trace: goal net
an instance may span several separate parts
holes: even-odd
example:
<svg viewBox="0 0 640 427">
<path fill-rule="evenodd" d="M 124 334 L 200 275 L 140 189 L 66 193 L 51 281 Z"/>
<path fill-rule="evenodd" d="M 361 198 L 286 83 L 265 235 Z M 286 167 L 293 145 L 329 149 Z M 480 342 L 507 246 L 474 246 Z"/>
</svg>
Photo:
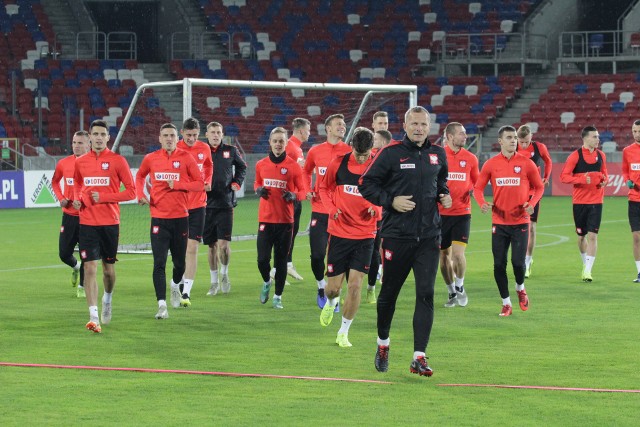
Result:
<svg viewBox="0 0 640 427">
<path fill-rule="evenodd" d="M 311 121 L 311 138 L 302 147 L 306 153 L 311 146 L 326 141 L 324 121 L 330 114 L 344 114 L 347 127 L 346 141 L 357 126 L 371 127 L 373 114 L 378 111 L 387 111 L 389 118 L 389 130 L 397 140 L 401 138 L 403 117 L 408 108 L 416 105 L 418 87 L 411 85 L 346 84 L 193 79 L 186 79 L 178 81 L 146 83 L 138 88 L 119 129 L 113 149 L 128 157 L 132 168 L 138 167 L 143 155 L 160 148 L 158 140 L 159 129 L 162 124 L 171 121 L 169 109 L 174 108 L 172 116 L 195 117 L 200 121 L 201 133 L 200 140 L 206 142 L 206 125 L 214 120 L 224 126 L 225 142 L 238 146 L 247 163 L 247 172 L 245 180 L 246 197 L 241 193 L 234 215 L 234 239 L 251 238 L 257 233 L 257 200 L 253 194 L 255 163 L 269 152 L 268 135 L 275 126 L 281 126 L 292 132 L 291 121 L 298 116 Z M 123 205 L 120 232 L 121 252 L 150 251 L 149 230 L 150 216 L 148 206 Z M 179 130 L 182 121 L 173 120 Z"/>
</svg>

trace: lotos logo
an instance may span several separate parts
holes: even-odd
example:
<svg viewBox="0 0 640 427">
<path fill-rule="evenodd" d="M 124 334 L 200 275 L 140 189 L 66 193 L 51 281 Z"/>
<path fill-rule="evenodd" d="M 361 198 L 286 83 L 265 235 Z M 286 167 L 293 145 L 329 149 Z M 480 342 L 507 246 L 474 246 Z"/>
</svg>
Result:
<svg viewBox="0 0 640 427">
<path fill-rule="evenodd" d="M 433 165 L 437 165 L 438 163 L 438 158 L 437 154 L 429 154 L 430 164 Z"/>
<path fill-rule="evenodd" d="M 110 178 L 108 177 L 85 177 L 84 180 L 84 185 L 87 186 L 109 186 L 110 184 Z"/>
<path fill-rule="evenodd" d="M 515 177 L 511 178 L 497 178 L 496 181 L 496 186 L 519 186 L 520 184 L 520 178 L 518 177 Z"/>
<path fill-rule="evenodd" d="M 263 186 L 266 187 L 285 189 L 287 184 L 287 182 L 282 180 L 270 179 L 265 178 L 263 181 Z"/>
<path fill-rule="evenodd" d="M 74 181 L 73 178 L 66 178 L 65 181 L 65 185 L 69 186 L 73 186 L 74 185 Z"/>
<path fill-rule="evenodd" d="M 448 180 L 451 181 L 466 181 L 466 173 L 462 172 L 449 172 L 448 175 Z"/>
<path fill-rule="evenodd" d="M 109 162 L 102 162 L 101 166 L 102 170 L 109 170 L 109 166 L 110 166 Z"/>
<path fill-rule="evenodd" d="M 322 176 L 324 176 L 326 172 L 327 167 L 318 167 L 318 174 Z"/>
<path fill-rule="evenodd" d="M 634 163 L 630 164 L 630 170 L 635 171 L 640 171 L 640 163 Z"/>
<path fill-rule="evenodd" d="M 344 185 L 343 188 L 344 193 L 356 196 L 362 197 L 359 191 L 358 186 L 352 185 Z"/>
<path fill-rule="evenodd" d="M 157 172 L 153 174 L 156 181 L 167 181 L 171 180 L 176 181 L 180 181 L 180 173 L 161 172 Z"/>
</svg>

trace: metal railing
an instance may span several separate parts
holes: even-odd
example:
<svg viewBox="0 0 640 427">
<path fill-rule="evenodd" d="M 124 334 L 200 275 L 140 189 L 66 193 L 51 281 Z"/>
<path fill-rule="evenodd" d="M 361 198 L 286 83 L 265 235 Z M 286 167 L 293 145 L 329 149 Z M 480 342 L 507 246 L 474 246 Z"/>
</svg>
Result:
<svg viewBox="0 0 640 427">
<path fill-rule="evenodd" d="M 442 42 L 442 48 L 440 54 L 442 60 L 453 59 L 463 59 L 469 61 L 485 59 L 498 60 L 513 60 L 517 62 L 525 60 L 548 60 L 548 41 L 545 35 L 512 33 L 508 34 L 502 33 L 463 33 L 459 34 L 446 34 Z"/>
<path fill-rule="evenodd" d="M 559 39 L 559 50 L 561 58 L 587 58 L 591 59 L 601 57 L 636 56 L 640 57 L 640 49 L 632 47 L 631 40 L 631 35 L 639 31 L 587 31 L 585 32 L 562 32 Z"/>
<path fill-rule="evenodd" d="M 107 33 L 96 31 L 82 31 L 77 33 L 71 32 L 64 32 L 56 34 L 53 50 L 57 55 L 63 54 L 78 59 L 137 59 L 137 35 L 133 32 L 113 32 Z M 63 46 L 67 49 L 72 49 L 71 53 L 64 51 Z"/>
<path fill-rule="evenodd" d="M 227 32 L 204 32 L 200 33 L 182 32 L 171 33 L 170 52 L 169 58 L 178 60 L 183 59 L 210 59 L 223 57 L 228 60 L 232 58 L 231 34 Z"/>
<path fill-rule="evenodd" d="M 137 35 L 133 32 L 111 32 L 107 34 L 106 47 L 106 55 L 107 59 L 137 59 Z"/>
<path fill-rule="evenodd" d="M 191 59 L 199 60 L 206 59 L 248 59 L 255 58 L 256 54 L 253 41 L 253 35 L 248 32 L 214 32 L 209 31 L 200 33 L 182 32 L 175 32 L 171 34 L 171 39 L 169 49 L 169 56 L 172 60 Z"/>
<path fill-rule="evenodd" d="M 558 72 L 562 75 L 562 63 L 584 63 L 585 73 L 588 75 L 589 63 L 598 62 L 602 64 L 611 64 L 614 75 L 617 71 L 617 63 L 625 61 L 640 61 L 640 41 L 632 36 L 639 31 L 586 31 L 582 32 L 561 32 L 558 42 L 559 43 Z"/>
<path fill-rule="evenodd" d="M 445 34 L 440 44 L 433 44 L 431 54 L 437 57 L 442 68 L 441 73 L 446 76 L 446 65 L 467 65 L 467 75 L 472 76 L 472 65 L 494 65 L 494 73 L 498 75 L 498 64 L 511 66 L 520 64 L 521 74 L 525 75 L 525 64 L 531 64 L 546 67 L 549 62 L 549 50 L 547 36 L 536 34 L 506 33 L 451 33 Z"/>
</svg>

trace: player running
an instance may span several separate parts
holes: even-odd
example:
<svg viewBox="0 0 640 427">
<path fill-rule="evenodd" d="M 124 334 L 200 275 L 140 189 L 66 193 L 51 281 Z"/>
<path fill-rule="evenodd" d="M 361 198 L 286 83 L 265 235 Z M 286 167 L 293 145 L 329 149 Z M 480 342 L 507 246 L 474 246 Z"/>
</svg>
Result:
<svg viewBox="0 0 640 427">
<path fill-rule="evenodd" d="M 511 126 L 502 126 L 498 132 L 498 142 L 502 150 L 484 164 L 474 190 L 474 196 L 483 213 L 492 210 L 492 249 L 494 261 L 494 275 L 502 301 L 500 316 L 510 316 L 512 312 L 512 305 L 509 292 L 507 272 L 507 254 L 511 245 L 511 262 L 514 272 L 520 308 L 523 312 L 529 309 L 529 299 L 525 289 L 524 279 L 526 250 L 528 238 L 529 217 L 542 196 L 544 189 L 538 170 L 531 160 L 517 152 L 516 130 Z M 485 202 L 484 189 L 490 181 L 493 194 L 493 203 Z"/>
<path fill-rule="evenodd" d="M 165 319 L 169 317 L 166 301 L 166 265 L 168 252 L 171 251 L 173 266 L 173 275 L 171 283 L 171 303 L 174 308 L 181 306 L 188 308 L 191 304 L 185 287 L 185 293 L 181 296 L 178 289 L 184 273 L 189 229 L 189 199 L 188 192 L 200 193 L 205 189 L 201 172 L 191 154 L 177 148 L 177 129 L 171 122 L 161 125 L 159 139 L 162 148 L 145 156 L 136 176 L 138 204 L 150 206 L 151 216 L 150 235 L 154 264 L 152 277 L 158 306 L 157 319 Z M 143 189 L 147 176 L 150 176 L 151 186 L 149 199 L 144 193 Z"/>
<path fill-rule="evenodd" d="M 542 181 L 545 186 L 548 186 L 552 168 L 552 159 L 545 144 L 531 140 L 533 136 L 529 125 L 522 125 L 517 129 L 518 147 L 518 152 L 530 158 L 536 165 L 540 173 L 541 163 L 544 163 L 544 173 Z M 529 278 L 531 274 L 533 261 L 533 254 L 536 242 L 537 224 L 539 214 L 540 202 L 534 206 L 534 212 L 530 217 L 530 223 L 529 236 L 525 261 L 526 267 L 525 274 L 525 278 Z"/>
<path fill-rule="evenodd" d="M 207 205 L 204 237 L 203 241 L 208 247 L 208 261 L 210 270 L 211 284 L 207 296 L 215 296 L 220 288 L 224 294 L 229 294 L 231 287 L 231 282 L 228 276 L 231 250 L 230 245 L 233 227 L 233 213 L 237 204 L 235 191 L 240 190 L 245 178 L 247 166 L 237 147 L 223 142 L 224 133 L 222 124 L 215 122 L 210 122 L 207 126 L 207 138 L 209 143 L 211 156 L 214 166 L 214 170 L 210 188 L 207 191 Z"/>
<path fill-rule="evenodd" d="M 321 199 L 319 188 L 329 163 L 338 156 L 351 152 L 351 148 L 342 141 L 346 132 L 346 126 L 343 114 L 333 114 L 325 119 L 325 128 L 327 136 L 327 141 L 313 147 L 309 150 L 304 168 L 306 183 L 311 186 L 312 174 L 316 174 L 313 189 L 308 195 L 311 199 L 311 205 L 312 209 L 309 236 L 309 240 L 311 252 L 311 268 L 318 286 L 317 301 L 318 308 L 323 308 L 326 301 L 324 289 L 326 285 L 325 276 L 325 260 L 328 238 L 328 213 Z"/>
<path fill-rule="evenodd" d="M 109 137 L 107 122 L 95 119 L 90 126 L 91 151 L 75 160 L 73 207 L 79 210 L 80 223 L 79 238 L 80 256 L 84 263 L 84 284 L 89 312 L 89 321 L 86 325 L 87 329 L 96 333 L 101 333 L 101 325 L 110 323 L 112 316 L 112 294 L 114 290 L 116 279 L 115 265 L 119 238 L 120 208 L 118 203 L 134 199 L 136 195 L 133 179 L 128 163 L 124 157 L 108 149 L 107 144 Z M 98 296 L 97 271 L 98 260 L 102 260 L 104 292 L 102 300 L 102 310 L 100 320 L 98 316 L 97 300 Z M 121 185 L 125 186 L 124 191 L 120 191 Z"/>
<path fill-rule="evenodd" d="M 586 126 L 582 131 L 583 146 L 570 154 L 566 161 L 560 176 L 561 182 L 568 184 L 573 184 L 572 198 L 573 202 L 573 216 L 578 238 L 577 242 L 583 265 L 582 282 L 592 282 L 592 269 L 597 253 L 597 238 L 601 221 L 604 196 L 604 188 L 608 181 L 608 177 L 605 154 L 597 148 L 599 144 L 599 135 L 597 129 L 593 126 Z"/>
<path fill-rule="evenodd" d="M 254 190 L 260 198 L 258 217 L 259 222 L 257 243 L 258 261 L 258 268 L 263 280 L 262 289 L 260 295 L 260 303 L 265 304 L 268 300 L 271 286 L 270 269 L 271 252 L 273 251 L 275 271 L 275 291 L 273 299 L 273 308 L 282 309 L 282 294 L 284 289 L 287 272 L 287 255 L 290 249 L 294 219 L 293 200 L 302 200 L 306 197 L 308 189 L 302 175 L 302 170 L 296 161 L 287 156 L 285 149 L 287 142 L 287 131 L 281 127 L 276 127 L 271 131 L 269 139 L 270 151 L 267 157 L 262 159 L 256 163 Z"/>
<path fill-rule="evenodd" d="M 470 195 L 479 175 L 478 161 L 475 155 L 464 148 L 467 137 L 465 128 L 461 123 L 451 122 L 446 127 L 444 133 L 445 143 L 444 147 L 447 158 L 448 168 L 448 179 L 447 183 L 452 201 L 452 206 L 447 209 L 439 206 L 442 223 L 442 239 L 440 247 L 440 270 L 448 290 L 448 300 L 444 305 L 445 307 L 466 306 L 468 302 L 468 297 L 464 287 L 464 277 L 466 269 L 466 261 L 465 252 L 470 233 L 471 211 L 471 200 Z"/>
<path fill-rule="evenodd" d="M 79 131 L 74 134 L 72 141 L 73 154 L 59 161 L 56 166 L 52 179 L 53 190 L 62 208 L 63 214 L 59 240 L 59 257 L 66 264 L 72 268 L 71 284 L 78 287 L 76 293 L 77 298 L 85 298 L 84 281 L 84 270 L 82 260 L 78 261 L 73 255 L 75 247 L 79 240 L 79 211 L 73 208 L 74 187 L 73 182 L 76 158 L 90 151 L 89 138 L 89 133 L 85 131 Z M 60 182 L 64 182 L 64 190 L 60 187 Z"/>
<path fill-rule="evenodd" d="M 348 337 L 349 330 L 360 304 L 362 280 L 369 270 L 377 228 L 376 223 L 381 214 L 381 209 L 369 202 L 360 195 L 357 181 L 372 161 L 371 152 L 373 145 L 373 132 L 363 127 L 355 129 L 351 142 L 352 151 L 331 161 L 320 186 L 321 199 L 329 214 L 328 231 L 330 235 L 327 256 L 327 270 L 328 282 L 325 288 L 327 301 L 320 314 L 320 324 L 327 327 L 332 321 L 334 310 L 338 303 L 343 280 L 348 270 L 348 293 L 343 308 L 342 323 L 337 335 L 336 342 L 340 347 L 351 347 Z"/>
<path fill-rule="evenodd" d="M 184 121 L 180 132 L 183 139 L 178 142 L 177 148 L 187 152 L 194 158 L 204 181 L 204 187 L 200 192 L 191 191 L 187 193 L 189 216 L 189 230 L 184 277 L 181 281 L 178 289 L 172 289 L 171 292 L 177 292 L 181 294 L 181 299 L 190 305 L 190 296 L 197 270 L 197 258 L 199 246 L 202 240 L 205 222 L 205 209 L 207 201 L 206 189 L 210 188 L 213 169 L 209 145 L 199 140 L 200 126 L 198 120 L 194 118 L 189 118 Z"/>
<path fill-rule="evenodd" d="M 632 282 L 640 283 L 640 120 L 635 120 L 632 126 L 632 134 L 634 142 L 623 149 L 622 168 L 623 177 L 629 189 L 628 198 L 628 217 L 632 233 L 633 243 L 633 254 L 637 270 L 637 276 Z"/>
</svg>

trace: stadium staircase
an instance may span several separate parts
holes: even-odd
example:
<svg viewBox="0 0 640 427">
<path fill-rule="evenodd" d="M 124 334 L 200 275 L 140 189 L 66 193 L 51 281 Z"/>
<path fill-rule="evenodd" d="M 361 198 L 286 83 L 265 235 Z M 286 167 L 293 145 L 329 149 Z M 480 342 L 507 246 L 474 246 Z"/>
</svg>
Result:
<svg viewBox="0 0 640 427">
<path fill-rule="evenodd" d="M 545 93 L 548 85 L 555 83 L 557 76 L 557 72 L 555 67 L 550 67 L 544 74 L 540 74 L 529 76 L 525 79 L 525 84 L 520 93 L 518 98 L 514 100 L 499 118 L 491 123 L 483 132 L 483 136 L 488 143 L 492 146 L 494 150 L 498 148 L 497 139 L 497 134 L 500 127 L 508 125 L 517 127 L 522 124 L 521 119 L 522 114 L 529 111 L 531 104 L 538 102 L 542 94 Z"/>
<path fill-rule="evenodd" d="M 72 35 L 79 31 L 78 21 L 72 12 L 65 0 L 41 0 L 42 7 L 48 18 L 57 36 L 56 40 L 61 43 L 58 47 L 60 54 L 57 59 L 76 59 L 74 52 L 76 51 L 75 43 L 75 39 Z M 53 45 L 53 39 L 49 42 Z M 84 50 L 89 50 L 86 46 Z"/>
<path fill-rule="evenodd" d="M 171 118 L 172 122 L 178 126 L 182 123 L 183 119 L 182 92 L 182 87 L 158 88 L 154 89 L 154 94 L 159 100 L 162 107 L 165 111 L 167 116 Z M 139 65 L 144 71 L 145 76 L 150 82 L 165 81 L 171 81 L 177 79 L 168 70 L 166 64 L 162 63 L 147 63 Z"/>
</svg>

